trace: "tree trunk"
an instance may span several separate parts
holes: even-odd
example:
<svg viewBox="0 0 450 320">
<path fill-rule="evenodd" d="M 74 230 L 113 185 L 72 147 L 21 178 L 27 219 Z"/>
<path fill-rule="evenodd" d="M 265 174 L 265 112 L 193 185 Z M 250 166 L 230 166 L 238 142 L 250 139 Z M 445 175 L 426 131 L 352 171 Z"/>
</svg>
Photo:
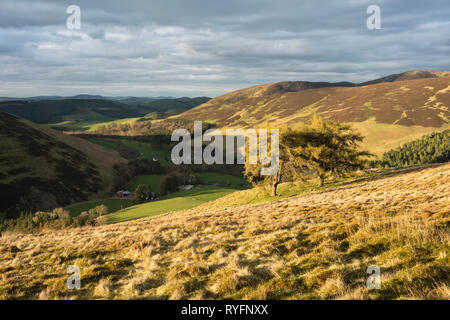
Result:
<svg viewBox="0 0 450 320">
<path fill-rule="evenodd" d="M 323 176 L 319 176 L 319 185 L 317 186 L 322 187 L 324 184 L 324 177 Z"/>
<path fill-rule="evenodd" d="M 281 173 L 283 169 L 283 161 L 280 161 L 278 171 L 275 175 L 272 176 L 272 196 L 276 196 L 277 194 L 277 187 L 279 183 L 280 183 L 282 179 L 281 177 Z"/>
<path fill-rule="evenodd" d="M 277 190 L 278 182 L 274 183 L 272 185 L 272 196 L 276 196 L 277 194 Z"/>
</svg>

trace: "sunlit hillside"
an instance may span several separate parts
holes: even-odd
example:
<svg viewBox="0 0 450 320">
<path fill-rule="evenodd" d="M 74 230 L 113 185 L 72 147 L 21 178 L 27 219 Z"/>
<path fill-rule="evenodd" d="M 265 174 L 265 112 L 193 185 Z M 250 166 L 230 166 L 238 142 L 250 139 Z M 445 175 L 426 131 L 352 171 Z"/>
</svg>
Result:
<svg viewBox="0 0 450 320">
<path fill-rule="evenodd" d="M 279 200 L 238 206 L 233 204 L 233 194 L 228 196 L 230 207 L 220 200 L 189 210 L 105 226 L 42 232 L 35 235 L 3 234 L 0 240 L 0 298 L 45 299 L 67 299 L 78 298 L 101 299 L 155 298 L 170 299 L 192 298 L 201 299 L 237 298 L 252 299 L 449 299 L 450 215 L 450 164 L 396 170 L 363 178 L 350 184 Z M 66 287 L 67 269 L 71 264 L 81 268 L 81 290 L 70 290 Z M 368 265 L 377 265 L 381 270 L 381 290 L 369 290 L 366 285 Z"/>
<path fill-rule="evenodd" d="M 450 127 L 450 71 L 415 71 L 387 77 L 360 84 L 344 83 L 319 83 L 298 81 L 283 82 L 256 86 L 235 91 L 215 98 L 197 107 L 174 117 L 187 120 L 201 120 L 213 123 L 219 127 L 256 127 L 265 126 L 267 122 L 272 126 L 281 126 L 288 125 L 294 127 L 303 122 L 308 122 L 315 112 L 325 118 L 352 123 L 366 138 L 362 146 L 374 153 L 379 154 L 404 143 L 420 138 L 421 135 L 435 131 L 441 131 Z"/>
</svg>

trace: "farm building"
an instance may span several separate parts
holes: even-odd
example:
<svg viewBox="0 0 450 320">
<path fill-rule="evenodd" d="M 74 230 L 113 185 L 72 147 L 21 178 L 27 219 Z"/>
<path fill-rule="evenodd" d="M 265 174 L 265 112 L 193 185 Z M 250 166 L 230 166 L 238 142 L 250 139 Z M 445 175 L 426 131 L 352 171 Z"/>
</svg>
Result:
<svg viewBox="0 0 450 320">
<path fill-rule="evenodd" d="M 130 196 L 131 194 L 132 196 L 132 192 L 131 192 L 127 190 L 119 190 L 121 191 L 117 191 L 116 196 L 117 194 L 117 197 L 121 198 L 125 198 Z"/>
</svg>

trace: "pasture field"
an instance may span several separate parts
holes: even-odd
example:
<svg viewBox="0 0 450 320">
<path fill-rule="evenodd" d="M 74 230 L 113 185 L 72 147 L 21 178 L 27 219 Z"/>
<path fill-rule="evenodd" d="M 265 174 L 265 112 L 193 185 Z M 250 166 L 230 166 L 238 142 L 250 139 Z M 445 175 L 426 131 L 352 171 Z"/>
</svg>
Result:
<svg viewBox="0 0 450 320">
<path fill-rule="evenodd" d="M 98 126 L 99 124 L 106 123 L 114 122 L 113 118 L 109 117 L 93 111 L 90 111 L 81 115 L 75 114 L 71 114 L 63 116 L 62 117 L 61 121 L 57 123 L 53 123 L 45 124 L 45 126 L 50 127 L 62 127 L 74 131 L 90 131 L 94 127 Z"/>
<path fill-rule="evenodd" d="M 71 205 L 64 208 L 66 210 L 68 210 L 71 216 L 75 217 L 79 215 L 83 212 L 94 208 L 100 205 L 104 205 L 108 207 L 108 212 L 111 213 L 133 205 L 133 200 L 113 198 L 109 199 L 98 200 L 81 203 Z"/>
<path fill-rule="evenodd" d="M 150 187 L 152 192 L 160 193 L 160 185 L 164 175 L 139 175 L 141 176 L 137 176 L 131 181 L 127 187 L 128 191 L 134 191 L 137 187 L 138 185 L 143 184 L 144 184 Z"/>
<path fill-rule="evenodd" d="M 101 139 L 97 138 L 95 139 L 88 139 L 89 141 L 103 146 L 110 149 L 117 150 L 119 149 L 119 143 L 131 148 L 137 150 L 142 153 L 141 157 L 149 160 L 153 160 L 153 158 L 157 158 L 162 165 L 168 163 L 167 157 L 170 158 L 170 151 L 166 150 L 162 150 L 149 143 L 142 142 L 129 140 L 125 139 Z"/>
<path fill-rule="evenodd" d="M 227 185 L 235 187 L 241 187 L 244 185 L 248 185 L 249 183 L 248 181 L 243 178 L 233 176 L 225 174 L 218 173 L 212 172 L 199 172 L 198 175 L 202 183 L 210 184 L 211 183 L 218 183 L 221 185 Z"/>
<path fill-rule="evenodd" d="M 106 215 L 109 223 L 115 223 L 147 217 L 159 215 L 165 213 L 188 209 L 198 206 L 207 202 L 212 201 L 231 193 L 237 189 L 211 186 L 201 186 L 190 190 L 179 191 L 168 195 L 157 201 L 149 202 L 135 205 L 108 215 Z"/>
<path fill-rule="evenodd" d="M 142 157 L 146 159 L 152 160 L 154 157 L 158 158 L 161 164 L 163 164 L 167 163 L 166 157 L 170 158 L 170 151 L 157 149 L 152 144 L 135 141 L 129 140 L 122 140 L 122 143 L 127 146 L 134 149 L 138 150 L 143 154 Z"/>
<path fill-rule="evenodd" d="M 112 125 L 113 124 L 118 124 L 116 125 L 128 123 L 130 124 L 141 118 L 137 117 L 139 118 L 126 118 L 122 119 L 114 120 L 103 122 L 99 122 L 90 124 L 86 129 L 88 131 L 94 131 L 98 129 L 98 128 L 102 126 L 106 126 L 107 127 Z"/>
</svg>

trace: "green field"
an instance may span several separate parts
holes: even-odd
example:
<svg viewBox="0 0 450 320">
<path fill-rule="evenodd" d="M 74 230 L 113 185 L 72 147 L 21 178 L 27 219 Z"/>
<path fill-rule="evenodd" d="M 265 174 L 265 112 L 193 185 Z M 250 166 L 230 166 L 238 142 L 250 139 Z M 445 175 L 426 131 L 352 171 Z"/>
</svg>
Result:
<svg viewBox="0 0 450 320">
<path fill-rule="evenodd" d="M 199 172 L 198 175 L 200 179 L 201 183 L 209 184 L 213 183 L 217 183 L 234 187 L 242 187 L 242 185 L 248 185 L 249 183 L 248 181 L 243 178 L 233 176 L 225 174 L 223 174 L 212 172 Z"/>
<path fill-rule="evenodd" d="M 220 185 L 240 189 L 238 188 L 242 188 L 242 185 L 247 185 L 250 183 L 248 181 L 242 178 L 237 177 L 229 175 L 211 172 L 199 172 L 198 175 L 202 184 L 212 184 L 216 183 Z M 160 185 L 164 175 L 141 175 L 135 177 L 129 184 L 126 188 L 130 191 L 134 191 L 139 184 L 144 184 L 150 187 L 151 191 L 155 192 L 160 193 Z"/>
<path fill-rule="evenodd" d="M 140 118 L 127 118 L 114 120 L 113 118 L 105 116 L 94 111 L 90 111 L 90 112 L 81 116 L 79 115 L 67 115 L 63 116 L 61 121 L 57 123 L 49 123 L 44 125 L 48 127 L 63 127 L 75 131 L 93 131 L 97 129 L 102 126 L 108 127 L 114 124 L 120 125 L 118 124 L 132 123 Z"/>
<path fill-rule="evenodd" d="M 114 119 L 103 115 L 93 111 L 91 111 L 86 114 L 80 115 L 76 114 L 72 114 L 63 116 L 61 121 L 57 123 L 46 124 L 46 126 L 53 127 L 62 127 L 67 128 L 74 131 L 84 131 L 91 130 L 92 127 L 97 125 L 101 123 L 108 123 Z"/>
<path fill-rule="evenodd" d="M 116 223 L 135 219 L 157 215 L 170 212 L 193 208 L 206 202 L 214 200 L 234 192 L 237 189 L 211 186 L 202 186 L 193 190 L 185 191 L 180 191 L 169 195 L 161 200 L 132 206 L 114 213 L 106 215 L 108 219 L 109 223 Z"/>
<path fill-rule="evenodd" d="M 141 176 L 136 176 L 130 183 L 126 188 L 130 191 L 134 191 L 139 184 L 144 184 L 150 187 L 152 192 L 160 193 L 160 185 L 164 175 L 139 175 Z"/>
<path fill-rule="evenodd" d="M 170 151 L 166 150 L 159 150 L 155 148 L 152 144 L 135 141 L 127 140 L 122 140 L 122 143 L 127 146 L 134 149 L 138 150 L 142 153 L 143 153 L 142 157 L 151 160 L 155 157 L 159 159 L 160 163 L 163 164 L 167 163 L 168 161 L 163 158 L 165 157 L 169 157 L 170 159 Z"/>
<path fill-rule="evenodd" d="M 65 209 L 68 210 L 71 216 L 75 217 L 79 215 L 83 212 L 91 209 L 103 204 L 108 207 L 108 212 L 114 212 L 119 210 L 123 208 L 126 208 L 133 205 L 133 201 L 125 199 L 103 199 L 105 200 L 100 200 L 89 202 L 67 206 Z"/>
<path fill-rule="evenodd" d="M 160 163 L 165 164 L 169 162 L 164 158 L 166 157 L 170 158 L 170 151 L 166 150 L 157 149 L 153 144 L 123 139 L 88 139 L 89 141 L 103 146 L 114 150 L 118 150 L 118 146 L 119 142 L 126 146 L 137 150 L 142 153 L 142 158 L 151 160 L 155 157 L 158 158 Z"/>
<path fill-rule="evenodd" d="M 86 130 L 89 131 L 93 131 L 97 129 L 102 126 L 110 127 L 112 124 L 119 124 L 132 123 L 141 118 L 123 118 L 125 119 L 111 120 L 113 121 L 101 122 L 93 123 L 89 124 L 89 125 Z"/>
</svg>

